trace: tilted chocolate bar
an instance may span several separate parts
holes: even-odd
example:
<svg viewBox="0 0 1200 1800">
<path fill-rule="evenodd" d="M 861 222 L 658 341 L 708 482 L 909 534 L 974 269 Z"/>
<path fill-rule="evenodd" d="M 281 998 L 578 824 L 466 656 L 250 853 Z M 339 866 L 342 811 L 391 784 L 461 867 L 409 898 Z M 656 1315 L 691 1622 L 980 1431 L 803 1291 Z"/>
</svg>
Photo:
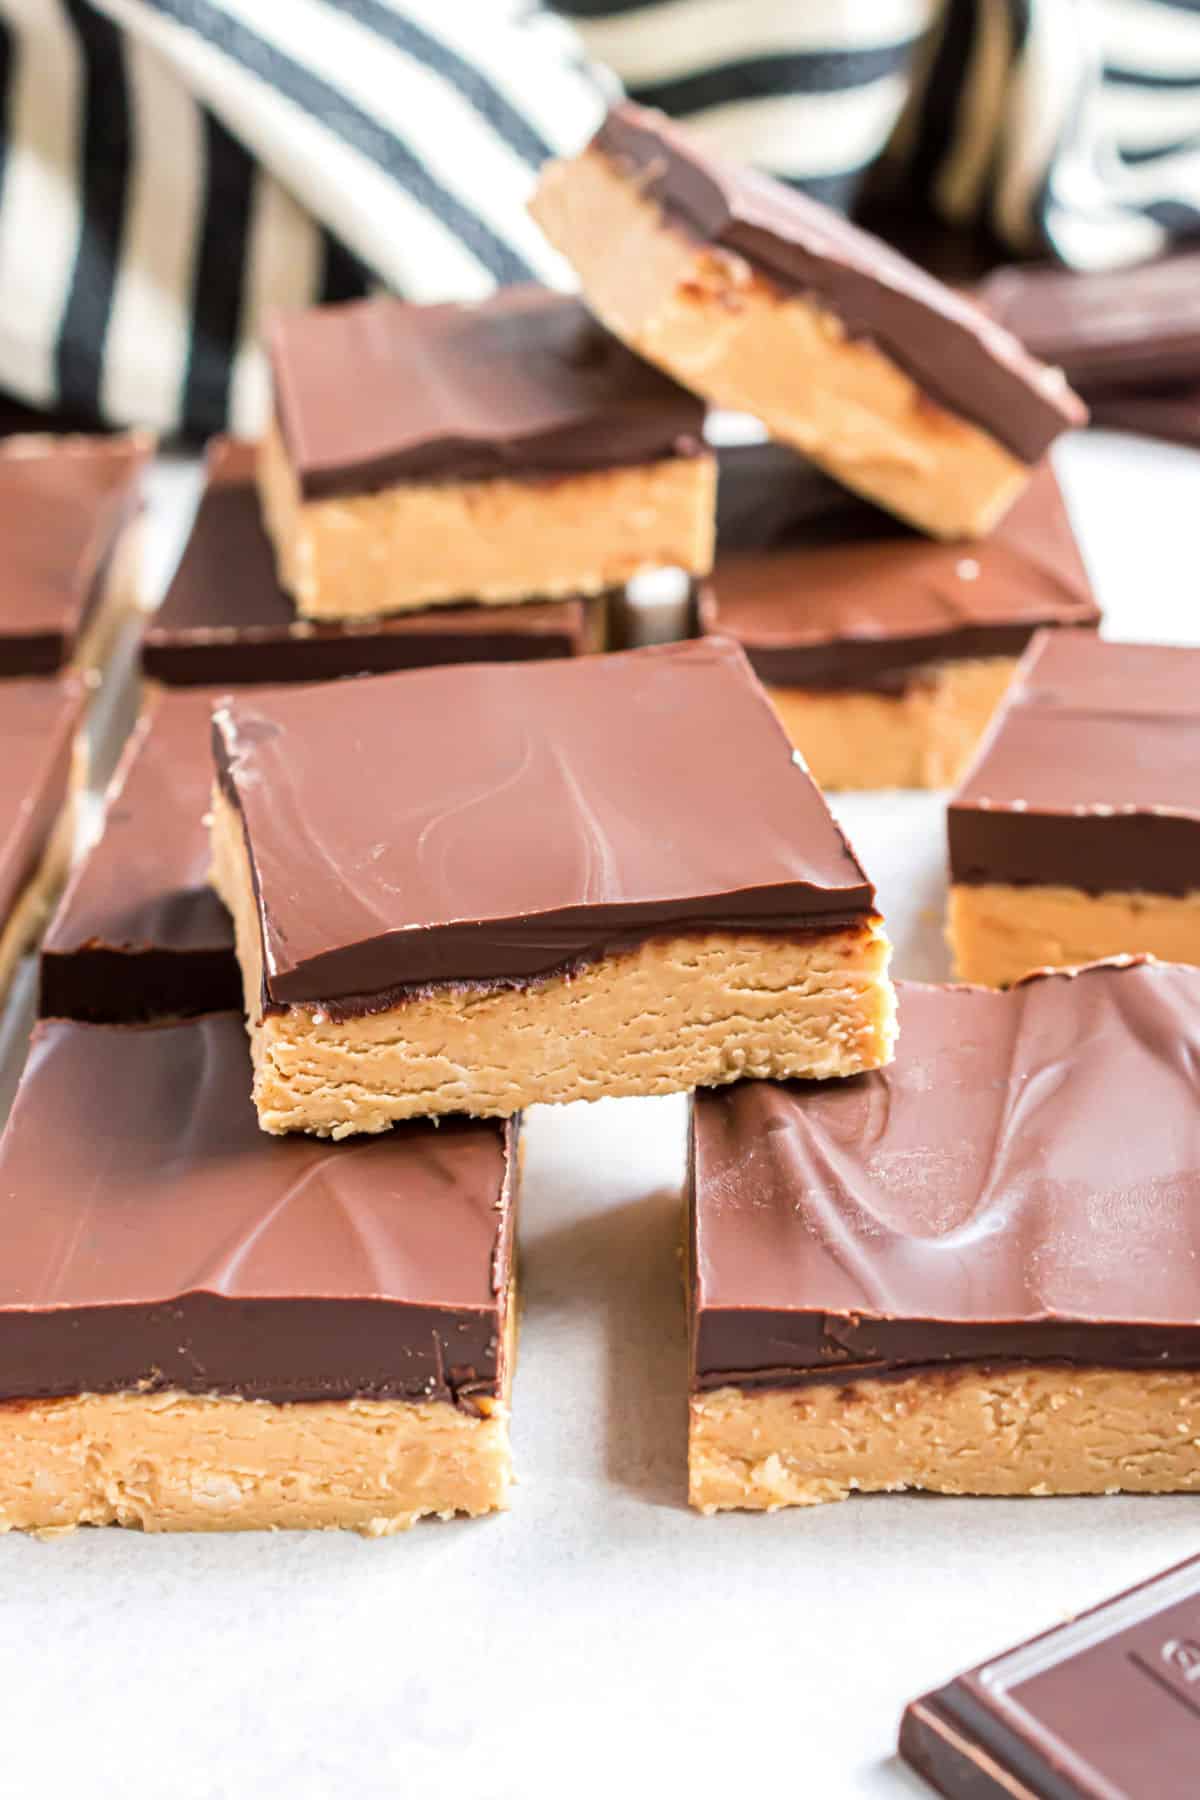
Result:
<svg viewBox="0 0 1200 1800">
<path fill-rule="evenodd" d="M 208 883 L 211 856 L 207 818 L 212 788 L 211 693 L 194 691 L 162 695 L 140 720 L 124 752 L 109 792 L 102 835 L 75 871 L 44 940 L 40 962 L 40 1008 L 41 1014 L 118 1024 L 237 1008 L 241 1002 L 241 983 L 229 916 Z"/>
<path fill-rule="evenodd" d="M 0 677 L 50 674 L 68 665 L 83 671 L 103 663 L 117 629 L 138 603 L 140 564 L 137 527 L 141 476 L 150 454 L 149 440 L 136 436 L 109 438 L 30 435 L 11 438 L 0 445 L 0 537 L 5 549 L 5 578 L 0 601 Z"/>
<path fill-rule="evenodd" d="M 702 573 L 711 563 L 713 464 L 702 443 L 703 409 L 691 395 L 625 349 L 572 298 L 527 285 L 505 289 L 480 304 L 419 306 L 384 297 L 298 313 L 277 324 L 270 342 L 277 412 L 260 457 L 259 481 L 282 584 L 311 619 L 382 615 L 453 601 L 506 602 L 604 593 L 646 567 L 675 565 Z"/>
<path fill-rule="evenodd" d="M 1194 1800 L 1200 1748 L 1200 1559 L 1191 1559 L 965 1673 L 907 1707 L 900 1732 L 900 1755 L 947 1800 L 1177 1800 Z"/>
<path fill-rule="evenodd" d="M 0 1302 L 0 1528 L 49 1529 L 111 1522 L 156 1530 L 350 1526 L 374 1535 L 401 1529 L 423 1513 L 482 1513 L 505 1505 L 511 1469 L 507 1433 L 516 1124 L 410 1125 L 336 1155 L 304 1138 L 279 1143 L 260 1133 L 249 1098 L 250 1070 L 241 1016 L 227 1013 L 172 1026 L 114 1027 L 54 1021 L 40 1023 L 0 1151 L 4 1246 Z"/>
<path fill-rule="evenodd" d="M 531 209 L 551 240 L 574 264 L 592 309 L 632 347 L 718 405 L 761 418 L 770 434 L 804 452 L 839 479 L 938 537 L 978 536 L 991 529 L 1056 436 L 1087 416 L 1058 371 L 1043 367 L 979 308 L 833 212 L 765 176 L 709 156 L 665 116 L 625 104 L 615 107 L 583 155 L 545 168 Z"/>
<path fill-rule="evenodd" d="M 1055 266 L 1008 267 L 993 272 L 975 291 L 991 315 L 1015 334 L 1034 355 L 1060 366 L 1073 385 L 1090 400 L 1092 394 L 1110 394 L 1200 382 L 1200 251 L 1188 250 L 1134 267 L 1084 273 Z"/>
<path fill-rule="evenodd" d="M 65 881 L 73 847 L 76 795 L 84 784 L 86 758 L 80 730 L 88 696 L 82 682 L 73 677 L 54 679 L 0 681 L 0 1000 L 7 991 L 20 958 L 34 942 Z"/>
<path fill-rule="evenodd" d="M 767 444 L 719 452 L 718 558 L 698 597 L 701 629 L 733 637 L 744 648 L 792 739 L 822 787 L 865 788 L 949 785 L 960 776 L 994 711 L 1033 632 L 1041 625 L 1095 626 L 1100 615 L 1053 471 L 1043 466 L 989 538 L 967 548 L 931 542 L 836 488 L 783 446 Z"/>
<path fill-rule="evenodd" d="M 1068 966 L 1111 954 L 1147 952 L 1175 962 L 1200 963 L 1200 648 L 1108 642 L 1088 633 L 1049 633 L 1034 639 L 993 730 L 949 808 L 950 905 L 949 933 L 958 972 L 964 978 L 1002 985 L 1039 966 Z"/>
<path fill-rule="evenodd" d="M 266 1130 L 348 1134 L 413 1114 L 512 1112 L 531 1102 L 670 1092 L 750 1075 L 845 1074 L 886 1059 L 893 1031 L 888 951 L 871 888 L 735 645 L 712 640 L 572 661 L 434 670 L 228 700 L 215 717 L 214 879 L 234 918 L 255 1060 L 257 1107 Z"/>
<path fill-rule="evenodd" d="M 209 444 L 205 488 L 191 535 L 163 604 L 146 625 L 141 660 L 146 675 L 165 684 L 213 686 L 320 680 L 462 661 L 518 660 L 579 654 L 603 647 L 605 602 L 602 597 L 508 607 L 461 606 L 383 619 L 314 622 L 298 617 L 292 600 L 279 585 L 272 548 L 262 524 L 256 486 L 257 449 L 253 444 L 220 437 Z"/>
<path fill-rule="evenodd" d="M 1035 977 L 1009 991 L 898 984 L 901 1030 L 894 1064 L 849 1081 L 789 1085 L 755 1082 L 695 1097 L 692 1128 L 690 1496 L 701 1510 L 761 1509 L 842 1499 L 852 1492 L 916 1488 L 964 1495 L 1200 1490 L 1200 971 L 1141 960 Z"/>
</svg>

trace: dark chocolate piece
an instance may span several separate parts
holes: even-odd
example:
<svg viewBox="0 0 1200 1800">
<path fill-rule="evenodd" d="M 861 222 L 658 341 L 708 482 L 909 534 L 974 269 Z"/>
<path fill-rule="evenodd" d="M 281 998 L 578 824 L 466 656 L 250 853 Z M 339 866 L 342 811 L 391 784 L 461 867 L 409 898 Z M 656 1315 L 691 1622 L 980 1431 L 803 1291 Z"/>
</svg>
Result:
<svg viewBox="0 0 1200 1800">
<path fill-rule="evenodd" d="M 1059 433 L 1086 420 L 1086 412 L 1057 371 L 1038 365 L 1012 336 L 970 300 L 952 291 L 882 242 L 811 199 L 765 175 L 704 154 L 690 135 L 658 113 L 626 103 L 612 109 L 594 141 L 596 150 L 628 167 L 642 189 L 698 237 L 736 253 L 786 292 L 813 295 L 836 314 L 851 336 L 870 339 L 934 401 L 981 427 L 1022 462 L 1036 463 Z"/>
<path fill-rule="evenodd" d="M 12 909 L 37 872 L 70 789 L 76 736 L 83 719 L 87 695 L 83 683 L 73 678 L 0 681 L 0 933 Z"/>
<path fill-rule="evenodd" d="M 211 853 L 207 821 L 212 789 L 211 726 L 212 696 L 204 691 L 165 695 L 140 722 L 123 755 L 108 802 L 103 834 L 74 874 L 43 943 L 40 967 L 41 1014 L 119 1024 L 240 1007 L 242 992 L 230 918 L 209 884 Z"/>
<path fill-rule="evenodd" d="M 214 738 L 220 780 L 245 829 L 264 942 L 265 1001 L 336 1003 L 347 1011 L 375 1010 L 409 987 L 440 981 L 521 981 L 548 975 L 658 934 L 696 930 L 820 931 L 861 923 L 873 912 L 874 893 L 735 645 L 715 639 L 566 662 L 420 671 L 364 682 L 232 698 L 216 712 Z"/>
<path fill-rule="evenodd" d="M 146 675 L 168 684 L 214 686 L 318 680 L 457 662 L 525 660 L 582 654 L 590 648 L 600 602 L 580 599 L 515 606 L 467 605 L 373 620 L 316 622 L 298 619 L 292 600 L 279 585 L 273 549 L 262 525 L 255 483 L 255 445 L 218 438 L 209 445 L 206 486 L 190 538 L 163 604 L 146 626 L 141 658 Z"/>
<path fill-rule="evenodd" d="M 950 1800 L 1194 1800 L 1200 1763 L 1200 1560 L 1180 1564 L 964 1674 L 907 1707 L 900 1732 L 901 1757 Z"/>
<path fill-rule="evenodd" d="M 991 315 L 1016 335 L 1035 356 L 1061 367 L 1072 384 L 1090 399 L 1091 393 L 1200 381 L 1200 252 L 1193 248 L 1131 268 L 1082 273 L 1054 266 L 1016 266 L 994 271 L 975 291 Z"/>
<path fill-rule="evenodd" d="M 788 445 L 769 441 L 728 446 L 717 449 L 718 476 L 716 512 L 717 552 L 769 550 L 809 542 L 838 543 L 848 539 L 914 537 L 919 535 L 882 509 L 845 488 Z"/>
<path fill-rule="evenodd" d="M 866 503 L 819 502 L 826 484 L 807 482 L 808 466 L 778 445 L 720 453 L 720 488 L 733 519 L 726 536 L 736 543 L 764 534 L 769 548 L 725 548 L 719 536 L 715 569 L 699 592 L 701 628 L 739 641 L 759 678 L 772 686 L 903 692 L 929 663 L 970 658 L 1018 656 L 1040 625 L 1095 626 L 1100 616 L 1053 470 L 1043 466 L 989 537 L 967 546 L 938 543 L 910 531 Z M 792 529 L 785 526 L 788 496 L 797 502 Z"/>
<path fill-rule="evenodd" d="M 1061 884 L 1093 894 L 1137 890 L 1181 896 L 1200 891 L 1200 648 L 1108 642 L 1088 633 L 1048 633 L 1034 639 L 984 748 L 951 803 L 948 817 L 951 876 L 958 883 Z"/>
<path fill-rule="evenodd" d="M 1091 423 L 1098 427 L 1135 433 L 1190 447 L 1200 447 L 1200 380 L 1183 386 L 1096 394 L 1091 401 Z"/>
<path fill-rule="evenodd" d="M 0 446 L 0 541 L 4 545 L 5 573 L 0 602 L 0 677 L 52 674 L 69 662 L 104 593 L 111 557 L 121 532 L 135 516 L 140 502 L 140 478 L 148 457 L 147 444 L 139 438 L 17 437 Z"/>
<path fill-rule="evenodd" d="M 1008 991 L 898 983 L 901 1028 L 895 1063 L 874 1073 L 819 1083 L 744 1083 L 696 1096 L 692 1127 L 692 1387 L 792 1387 L 1003 1361 L 1145 1367 L 1200 1366 L 1200 970 L 1134 960 L 1032 978 Z"/>
<path fill-rule="evenodd" d="M 403 1126 L 348 1146 L 261 1133 L 250 1097 L 250 1061 L 241 1015 L 228 1013 L 172 1026 L 114 1027 L 48 1020 L 35 1028 L 29 1060 L 0 1149 L 4 1253 L 0 1266 L 0 1400 L 166 1387 L 284 1402 L 389 1397 L 463 1402 L 503 1392 L 503 1296 L 510 1277 L 515 1127 L 472 1120 Z"/>
<path fill-rule="evenodd" d="M 278 419 L 289 458 L 305 498 L 361 493 L 400 482 L 559 477 L 700 452 L 704 405 L 671 379 L 636 356 L 594 320 L 579 300 L 531 285 L 506 288 L 478 304 L 412 305 L 387 296 L 312 309 L 278 321 L 270 340 Z"/>
</svg>

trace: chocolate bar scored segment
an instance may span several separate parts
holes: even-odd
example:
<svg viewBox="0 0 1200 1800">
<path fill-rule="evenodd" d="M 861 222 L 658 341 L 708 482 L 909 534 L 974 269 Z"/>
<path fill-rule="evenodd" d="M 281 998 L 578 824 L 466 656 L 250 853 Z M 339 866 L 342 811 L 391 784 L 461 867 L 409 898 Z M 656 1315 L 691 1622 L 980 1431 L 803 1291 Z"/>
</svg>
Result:
<svg viewBox="0 0 1200 1800">
<path fill-rule="evenodd" d="M 466 660 L 519 660 L 581 654 L 588 647 L 590 602 L 573 600 L 506 607 L 465 606 L 364 621 L 314 621 L 298 619 L 293 602 L 279 584 L 274 553 L 262 523 L 255 482 L 256 446 L 230 439 L 215 439 L 209 448 L 206 483 L 192 531 L 164 602 L 145 626 L 141 659 L 146 675 L 168 684 L 211 686 L 319 680 Z"/>
<path fill-rule="evenodd" d="M 594 320 L 580 301 L 533 285 L 506 288 L 482 305 L 416 306 L 377 298 L 293 314 L 279 321 L 269 343 L 281 432 L 304 499 L 370 492 L 398 482 L 557 477 L 701 452 L 704 406 L 678 384 L 634 355 Z"/>
<path fill-rule="evenodd" d="M 123 757 L 110 794 L 102 835 L 76 870 L 44 940 L 40 962 L 40 1010 L 42 1014 L 118 1024 L 240 1007 L 242 995 L 231 921 L 207 880 L 211 858 L 207 820 L 212 785 L 211 720 L 213 696 L 203 691 L 165 694 L 139 723 Z"/>
<path fill-rule="evenodd" d="M 869 504 L 844 494 L 783 446 L 762 444 L 719 453 L 718 552 L 714 572 L 700 588 L 699 615 L 704 630 L 727 633 L 742 645 L 760 679 L 773 686 L 890 691 L 907 687 L 917 669 L 933 661 L 1018 655 L 1039 625 L 1095 626 L 1100 615 L 1052 468 L 1041 468 L 989 538 L 968 546 L 931 542 Z"/>
<path fill-rule="evenodd" d="M 983 280 L 976 293 L 993 317 L 1016 335 L 1034 355 L 1062 367 L 1069 380 L 1088 396 L 1200 381 L 1200 251 L 1187 250 L 1131 268 L 1086 273 L 1047 266 L 1003 268 Z"/>
<path fill-rule="evenodd" d="M 1200 1743 L 1200 1559 L 1192 1559 L 978 1667 L 908 1706 L 900 1733 L 901 1756 L 950 1800 L 1010 1800 L 1025 1793 L 1039 1800 L 1141 1800 L 1193 1800 Z"/>
<path fill-rule="evenodd" d="M 1140 891 L 1183 896 L 1200 890 L 1200 648 L 1107 642 L 1089 633 L 1050 632 L 1035 637 L 987 744 L 950 805 L 948 820 L 951 871 L 955 883 L 1062 884 L 1090 893 Z"/>
<path fill-rule="evenodd" d="M 1011 333 L 883 243 L 800 194 L 753 172 L 705 155 L 662 115 L 626 103 L 611 110 L 597 137 L 596 149 L 631 170 L 648 194 L 698 238 L 732 250 L 789 293 L 810 293 L 836 312 L 850 336 L 871 338 L 931 398 L 985 430 L 1021 462 L 1036 463 L 1063 428 L 1084 423 L 1087 414 L 1058 373 L 1035 362 Z"/>
<path fill-rule="evenodd" d="M 242 820 L 257 894 L 268 1007 L 310 1002 L 348 1012 L 372 1011 L 407 989 L 441 981 L 528 982 L 668 930 L 824 931 L 872 917 L 875 894 L 734 645 L 717 639 L 578 661 L 410 672 L 362 684 L 276 692 L 253 701 L 233 697 L 215 713 L 214 748 L 222 791 Z M 348 723 L 353 720 L 354 768 L 347 769 Z M 386 791 L 372 773 L 387 768 Z"/>
<path fill-rule="evenodd" d="M 509 1275 L 517 1121 L 409 1125 L 339 1150 L 303 1137 L 280 1142 L 260 1132 L 250 1097 L 250 1062 L 241 1015 L 229 1012 L 179 1024 L 113 1027 L 54 1020 L 36 1026 L 29 1061 L 0 1149 L 5 1254 L 0 1272 L 0 1400 L 167 1388 L 285 1402 L 361 1397 L 453 1400 L 503 1394 L 502 1294 Z"/>
</svg>

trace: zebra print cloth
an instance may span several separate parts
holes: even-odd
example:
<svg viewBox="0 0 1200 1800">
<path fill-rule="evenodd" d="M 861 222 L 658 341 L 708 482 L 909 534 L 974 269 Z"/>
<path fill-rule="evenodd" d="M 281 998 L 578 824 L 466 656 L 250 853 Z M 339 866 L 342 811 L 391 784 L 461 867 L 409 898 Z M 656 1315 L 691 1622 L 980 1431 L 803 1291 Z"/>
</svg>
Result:
<svg viewBox="0 0 1200 1800">
<path fill-rule="evenodd" d="M 840 208 L 850 206 L 866 172 L 879 166 L 953 223 L 985 221 L 1016 253 L 1047 252 L 1076 267 L 1120 266 L 1200 229 L 1200 0 L 562 0 L 556 10 L 535 0 L 0 0 L 0 392 L 77 419 L 174 431 L 257 430 L 267 398 L 258 335 L 274 309 L 355 296 L 377 283 L 414 299 L 479 296 L 500 282 L 570 279 L 526 217 L 523 205 L 541 161 L 585 141 L 620 82 L 637 98 L 687 119 L 717 148 L 766 167 Z"/>
</svg>

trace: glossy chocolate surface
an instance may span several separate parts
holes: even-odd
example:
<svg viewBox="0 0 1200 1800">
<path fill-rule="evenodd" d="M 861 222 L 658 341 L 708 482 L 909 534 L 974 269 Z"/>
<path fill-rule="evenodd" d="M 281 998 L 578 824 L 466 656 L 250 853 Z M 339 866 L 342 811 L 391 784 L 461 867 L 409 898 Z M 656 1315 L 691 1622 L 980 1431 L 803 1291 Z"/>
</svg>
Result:
<svg viewBox="0 0 1200 1800">
<path fill-rule="evenodd" d="M 211 854 L 207 822 L 212 790 L 211 719 L 213 696 L 201 690 L 163 695 L 139 722 L 125 750 L 110 793 L 103 833 L 74 873 L 44 940 L 40 965 L 41 1014 L 117 1023 L 216 1011 L 241 1005 L 241 984 L 230 918 L 208 882 Z"/>
<path fill-rule="evenodd" d="M 0 447 L 0 540 L 4 547 L 4 579 L 0 599 L 0 678 L 52 673 L 68 662 L 102 592 L 109 559 L 122 528 L 134 517 L 139 503 L 139 480 L 149 454 L 145 442 L 134 438 L 57 437 L 34 435 L 13 438 Z"/>
<path fill-rule="evenodd" d="M 1018 337 L 1035 356 L 1061 367 L 1071 382 L 1090 399 L 1091 392 L 1200 380 L 1200 251 L 1193 248 L 1131 268 L 1083 273 L 1054 266 L 1009 267 L 993 272 L 976 290 L 989 312 Z"/>
<path fill-rule="evenodd" d="M 902 691 L 924 665 L 950 660 L 1019 655 L 1039 625 L 1096 625 L 1100 616 L 1053 470 L 1044 465 L 989 537 L 971 545 L 940 544 L 907 530 L 873 507 L 840 498 L 781 445 L 721 452 L 719 495 L 724 494 L 727 525 L 712 574 L 700 590 L 699 613 L 702 630 L 727 635 L 741 644 L 760 679 L 772 686 Z"/>
<path fill-rule="evenodd" d="M 1152 1367 L 1200 1364 L 1200 970 L 1142 961 L 1032 978 L 1008 991 L 898 983 L 901 1028 L 895 1063 L 875 1073 L 822 1083 L 744 1083 L 696 1096 L 693 1115 L 692 1243 L 692 1386 L 792 1386 L 1008 1360 Z"/>
<path fill-rule="evenodd" d="M 392 993 L 428 982 L 536 979 L 666 931 L 742 929 L 791 933 L 860 923 L 873 911 L 873 891 L 736 646 L 714 639 L 574 661 L 425 671 L 228 701 L 216 713 L 214 744 L 223 788 L 243 819 L 259 909 L 267 1002 L 339 1004 L 350 1010 L 374 1010 Z"/>
<path fill-rule="evenodd" d="M 35 1029 L 29 1062 L 0 1146 L 0 1195 L 5 1251 L 0 1268 L 0 1399 L 166 1387 L 279 1401 L 335 1400 L 358 1397 L 465 1401 L 502 1392 L 505 1292 L 510 1277 L 515 1127 L 467 1120 L 404 1127 L 348 1145 L 261 1133 L 250 1098 L 251 1068 L 241 1015 L 226 1013 L 172 1026 L 117 1027 L 48 1020 Z"/>
<path fill-rule="evenodd" d="M 37 871 L 70 789 L 75 739 L 86 707 L 86 689 L 76 678 L 0 680 L 0 932 L 12 908 Z"/>
<path fill-rule="evenodd" d="M 189 540 L 162 606 L 145 627 L 141 658 L 146 675 L 168 684 L 214 686 L 319 680 L 463 661 L 507 661 L 582 654 L 588 647 L 598 601 L 574 600 L 514 606 L 456 606 L 385 619 L 336 622 L 298 620 L 293 603 L 278 583 L 274 553 L 262 524 L 255 482 L 255 445 L 218 438 L 209 447 L 206 485 Z"/>
<path fill-rule="evenodd" d="M 1088 633 L 1049 633 L 1034 640 L 990 735 L 951 804 L 948 816 L 950 863 L 954 882 L 1064 885 L 1092 893 L 1139 890 L 1180 896 L 1200 891 L 1200 652 L 1198 648 L 1108 642 Z"/>
<path fill-rule="evenodd" d="M 787 292 L 810 293 L 838 316 L 851 336 L 871 339 L 934 400 L 984 429 L 1021 461 L 1036 463 L 1060 431 L 1085 421 L 1086 412 L 1057 372 L 1034 362 L 1014 337 L 969 300 L 957 294 L 880 241 L 813 200 L 763 174 L 704 154 L 689 134 L 658 113 L 623 103 L 612 110 L 596 136 L 595 148 L 629 168 L 641 188 L 701 239 L 735 252 Z"/>
<path fill-rule="evenodd" d="M 503 289 L 482 303 L 421 306 L 382 296 L 293 314 L 277 322 L 270 340 L 278 421 L 292 466 L 306 498 L 365 492 L 399 482 L 564 476 L 699 452 L 704 406 L 684 389 L 629 351 L 593 319 L 579 300 L 531 285 Z"/>
<path fill-rule="evenodd" d="M 961 1676 L 908 1707 L 900 1730 L 900 1755 L 949 1800 L 1118 1800 L 1194 1800 L 1200 1749 L 1200 1557 L 1177 1566 Z"/>
</svg>

